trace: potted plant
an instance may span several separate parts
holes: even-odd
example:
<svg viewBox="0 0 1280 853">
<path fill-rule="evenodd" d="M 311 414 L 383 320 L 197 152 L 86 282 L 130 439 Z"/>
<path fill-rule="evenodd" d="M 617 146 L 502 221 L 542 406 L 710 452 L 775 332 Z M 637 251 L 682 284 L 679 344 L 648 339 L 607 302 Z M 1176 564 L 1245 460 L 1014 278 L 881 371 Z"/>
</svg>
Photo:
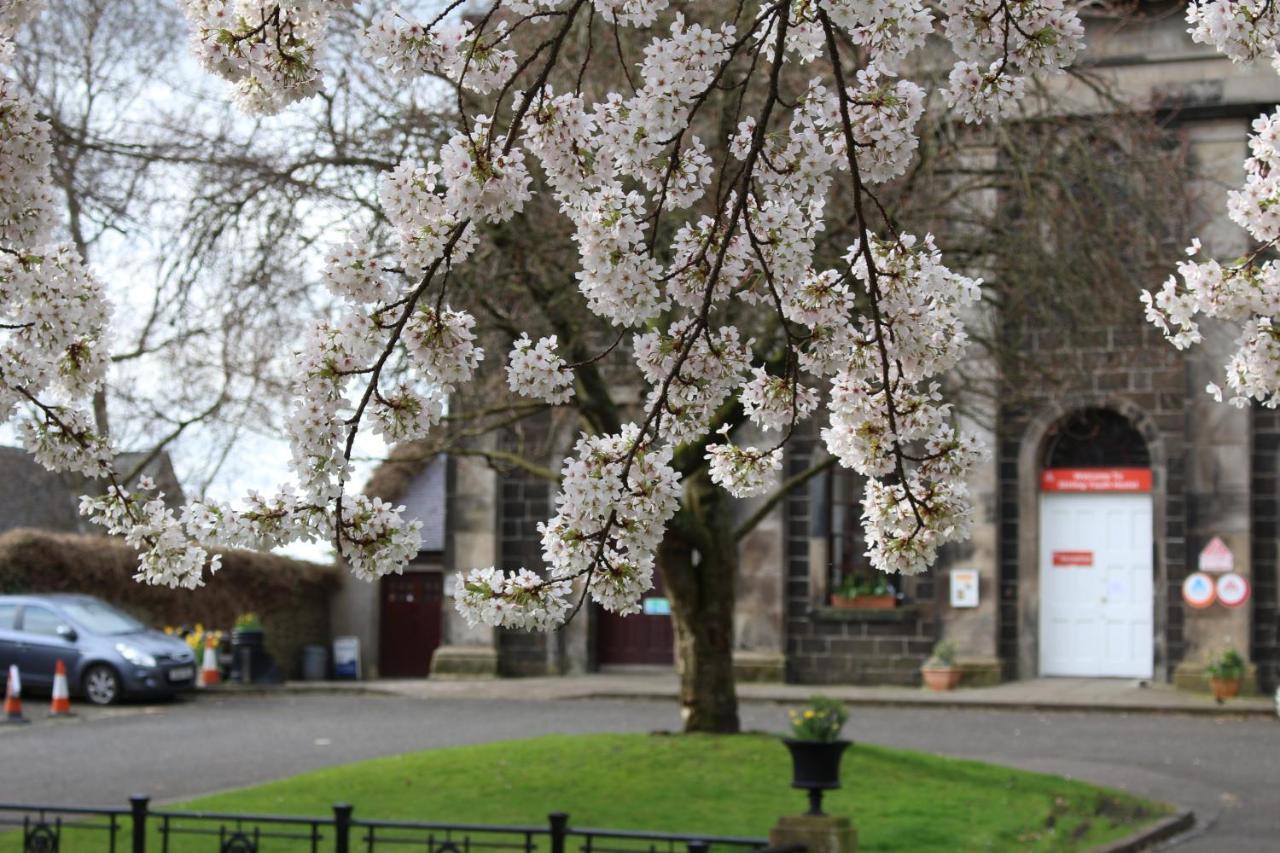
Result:
<svg viewBox="0 0 1280 853">
<path fill-rule="evenodd" d="M 248 612 L 238 615 L 234 623 L 232 634 L 233 645 L 260 645 L 263 637 L 263 629 L 261 620 L 258 614 L 254 612 Z"/>
<path fill-rule="evenodd" d="M 897 598 L 894 590 L 885 577 L 877 573 L 875 577 L 866 577 L 852 574 L 844 577 L 832 592 L 831 599 L 832 606 L 839 609 L 890 609 L 897 606 Z"/>
<path fill-rule="evenodd" d="M 244 683 L 250 683 L 261 674 L 263 658 L 265 654 L 264 641 L 264 633 L 260 617 L 255 612 L 245 612 L 236 617 L 231 634 L 232 677 Z"/>
<path fill-rule="evenodd" d="M 955 689 L 958 685 L 961 677 L 961 670 L 955 665 L 956 649 L 953 643 L 946 641 L 941 641 L 936 644 L 930 657 L 922 666 L 921 670 L 926 686 L 930 689 L 937 691 L 947 691 Z"/>
<path fill-rule="evenodd" d="M 809 796 L 809 815 L 822 815 L 821 804 L 823 791 L 840 787 L 839 771 L 842 755 L 851 742 L 838 738 L 848 716 L 845 706 L 836 700 L 815 696 L 804 709 L 790 711 L 791 737 L 783 739 L 791 754 L 793 766 L 793 787 L 806 790 Z"/>
<path fill-rule="evenodd" d="M 1215 700 L 1219 703 L 1238 695 L 1246 667 L 1243 657 L 1233 648 L 1228 648 L 1211 661 L 1206 668 Z"/>
</svg>

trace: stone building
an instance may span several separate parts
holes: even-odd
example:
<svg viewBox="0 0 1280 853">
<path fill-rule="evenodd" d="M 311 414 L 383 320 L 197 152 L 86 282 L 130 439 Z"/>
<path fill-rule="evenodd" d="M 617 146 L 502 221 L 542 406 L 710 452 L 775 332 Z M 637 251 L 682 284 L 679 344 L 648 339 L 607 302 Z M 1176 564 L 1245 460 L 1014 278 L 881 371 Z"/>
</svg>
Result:
<svg viewBox="0 0 1280 853">
<path fill-rule="evenodd" d="M 0 446 L 0 533 L 16 528 L 30 528 L 50 531 L 96 533 L 101 529 L 78 514 L 80 495 L 102 487 L 96 482 L 83 482 L 74 476 L 51 472 L 43 467 L 23 448 Z M 135 452 L 118 454 L 116 458 L 116 469 L 129 479 L 126 485 L 132 484 L 141 476 L 149 477 L 164 495 L 164 502 L 171 509 L 179 509 L 185 504 L 185 497 L 168 453 L 149 454 Z"/>
<path fill-rule="evenodd" d="M 955 643 L 968 684 L 1051 675 L 1106 676 L 1199 685 L 1209 656 L 1231 645 L 1256 666 L 1256 685 L 1272 689 L 1280 676 L 1277 521 L 1280 516 L 1280 417 L 1273 410 L 1226 407 L 1202 392 L 1218 376 L 1231 344 L 1230 329 L 1210 329 L 1206 343 L 1188 354 L 1176 351 L 1143 321 L 1136 299 L 1131 312 L 1101 317 L 1088 329 L 1032 328 L 1022 338 L 1031 357 L 1057 366 L 1061 381 L 1029 388 L 1000 383 L 999 404 L 973 421 L 985 434 L 992 456 L 973 478 L 978 520 L 969 543 L 949 549 L 932 572 L 899 583 L 900 606 L 886 610 L 833 608 L 833 587 L 859 568 L 862 550 L 856 477 L 830 468 L 790 494 L 742 543 L 736 621 L 739 675 L 817 683 L 919 683 L 919 667 L 939 639 Z M 521 473 L 497 473 L 472 457 L 397 462 L 396 488 L 373 491 L 405 503 L 438 534 L 411 573 L 435 578 L 413 588 L 427 593 L 433 648 L 417 647 L 415 673 L 495 672 L 512 675 L 584 672 L 614 666 L 671 665 L 670 625 L 660 587 L 645 597 L 645 613 L 624 619 L 587 611 L 560 633 L 545 635 L 469 628 L 454 614 L 449 596 L 452 570 L 491 564 L 507 568 L 539 564 L 536 522 L 550 514 L 552 494 L 546 481 Z M 1170 133 L 1184 144 L 1194 177 L 1189 205 L 1204 214 L 1197 229 L 1211 255 L 1232 258 L 1245 250 L 1248 236 L 1225 218 L 1226 191 L 1240 183 L 1250 121 L 1280 101 L 1280 86 L 1272 69 L 1239 67 L 1189 40 L 1175 3 L 1144 3 L 1145 17 L 1129 21 L 1092 20 L 1088 63 L 1132 103 L 1160 112 Z M 349 590 L 337 604 L 334 629 L 365 635 L 368 668 L 392 658 L 377 639 L 400 636 L 378 621 L 394 617 L 407 580 L 392 577 L 353 606 Z M 1221 539 L 1252 594 L 1241 606 L 1191 607 L 1182 589 L 1205 547 Z M 823 450 L 813 439 L 793 442 L 783 475 L 805 471 Z"/>
</svg>

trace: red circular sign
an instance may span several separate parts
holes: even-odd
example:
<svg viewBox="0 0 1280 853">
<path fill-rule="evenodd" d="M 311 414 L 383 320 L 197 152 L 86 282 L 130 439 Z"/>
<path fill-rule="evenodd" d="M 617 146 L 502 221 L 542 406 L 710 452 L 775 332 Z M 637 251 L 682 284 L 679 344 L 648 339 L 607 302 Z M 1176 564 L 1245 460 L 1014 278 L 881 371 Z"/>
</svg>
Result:
<svg viewBox="0 0 1280 853">
<path fill-rule="evenodd" d="M 1187 604 L 1194 608 L 1201 609 L 1209 607 L 1213 602 L 1217 594 L 1213 580 L 1206 573 L 1196 572 L 1187 576 L 1182 586 L 1182 595 Z"/>
<path fill-rule="evenodd" d="M 1216 588 L 1217 599 L 1226 607 L 1238 607 L 1242 605 L 1250 598 L 1250 586 L 1247 580 L 1239 574 L 1233 573 L 1228 573 L 1220 576 L 1217 581 Z"/>
</svg>

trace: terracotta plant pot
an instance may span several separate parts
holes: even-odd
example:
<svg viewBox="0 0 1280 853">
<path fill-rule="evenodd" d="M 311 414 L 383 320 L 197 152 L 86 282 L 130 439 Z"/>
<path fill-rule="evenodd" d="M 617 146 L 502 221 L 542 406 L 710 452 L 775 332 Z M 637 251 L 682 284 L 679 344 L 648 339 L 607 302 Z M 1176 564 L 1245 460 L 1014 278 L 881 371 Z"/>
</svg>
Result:
<svg viewBox="0 0 1280 853">
<path fill-rule="evenodd" d="M 929 689 L 937 691 L 950 691 L 957 687 L 961 678 L 961 669 L 954 667 L 926 667 L 921 668 L 925 684 Z"/>
<path fill-rule="evenodd" d="M 1239 694 L 1241 683 L 1241 679 L 1227 679 L 1211 677 L 1210 682 L 1213 694 L 1216 700 L 1220 702 L 1226 699 L 1233 698 Z"/>
<path fill-rule="evenodd" d="M 894 595 L 871 596 L 864 595 L 853 597 L 849 597 L 838 595 L 832 595 L 831 600 L 832 606 L 837 609 L 894 609 L 897 605 L 897 599 Z"/>
</svg>

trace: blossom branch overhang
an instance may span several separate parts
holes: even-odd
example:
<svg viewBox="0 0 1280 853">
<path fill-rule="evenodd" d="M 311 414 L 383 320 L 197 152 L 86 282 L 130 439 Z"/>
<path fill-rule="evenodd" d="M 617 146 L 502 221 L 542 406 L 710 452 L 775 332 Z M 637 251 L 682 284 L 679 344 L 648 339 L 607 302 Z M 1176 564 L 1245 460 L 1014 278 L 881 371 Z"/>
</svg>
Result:
<svg viewBox="0 0 1280 853">
<path fill-rule="evenodd" d="M 900 233 L 872 186 L 900 175 L 914 158 L 925 89 L 906 77 L 908 56 L 939 31 L 958 57 L 942 93 L 946 108 L 963 121 L 995 120 L 1018 103 L 1030 75 L 1055 73 L 1071 63 L 1084 35 L 1077 15 L 1060 0 L 795 0 L 689 8 L 709 26 L 674 15 L 652 36 L 634 74 L 622 45 L 621 29 L 651 30 L 668 5 L 664 0 L 501 0 L 476 20 L 462 19 L 455 1 L 425 24 L 387 4 L 363 34 L 367 56 L 395 78 L 438 76 L 457 88 L 460 129 L 426 166 L 403 162 L 382 177 L 381 202 L 399 241 L 394 258 L 371 258 L 357 235 L 330 254 L 324 276 L 346 314 L 317 326 L 301 351 L 290 437 L 300 487 L 248 498 L 243 507 L 194 502 L 177 518 L 154 499 L 114 492 L 110 502 L 86 507 L 110 528 L 141 539 L 145 580 L 194 586 L 215 562 L 196 543 L 268 547 L 299 538 L 332 538 L 357 575 L 369 577 L 400 569 L 417 548 L 417 524 L 379 500 L 346 493 L 355 436 L 368 422 L 394 442 L 422 438 L 444 418 L 444 397 L 466 385 L 482 359 L 469 313 L 449 307 L 450 273 L 474 251 L 483 225 L 509 220 L 534 193 L 525 157 L 534 156 L 574 230 L 581 262 L 577 283 L 587 309 L 619 330 L 608 349 L 583 358 L 582 342 L 518 335 L 506 369 L 512 391 L 555 406 L 572 402 L 577 371 L 589 371 L 634 329 L 637 366 L 651 389 L 640 422 L 580 440 L 562 466 L 555 515 L 540 527 L 548 573 L 473 570 L 458 586 L 458 607 L 468 619 L 519 627 L 551 628 L 591 598 L 611 610 L 633 611 L 652 576 L 655 551 L 681 496 L 675 447 L 701 449 L 713 482 L 740 496 L 769 490 L 788 438 L 817 405 L 816 383 L 827 382 L 829 425 L 821 433 L 832 457 L 868 477 L 863 517 L 872 563 L 886 571 L 921 572 L 942 544 L 965 535 L 970 511 L 964 477 L 983 452 L 973 436 L 955 431 L 937 379 L 960 359 L 967 338 L 959 313 L 978 298 L 980 282 L 947 270 L 931 237 Z M 0 215 L 0 343 L 26 358 L 32 399 L 59 385 L 61 364 L 71 370 L 70 397 L 81 398 L 102 380 L 88 340 L 105 329 L 105 305 L 59 325 L 29 299 L 33 274 L 12 258 L 51 257 L 94 306 L 99 295 L 66 254 L 41 254 L 50 219 L 47 134 L 6 80 L 0 90 L 0 176 L 31 175 Z M 183 0 L 200 61 L 235 87 L 237 101 L 252 112 L 276 112 L 322 88 L 323 40 L 342 1 Z M 1227 379 L 1237 394 L 1276 400 L 1280 338 L 1269 326 L 1276 288 L 1270 263 L 1257 256 L 1234 267 L 1183 266 L 1184 281 L 1148 298 L 1153 316 L 1184 346 L 1196 341 L 1195 313 L 1245 320 L 1246 339 Z M 1239 60 L 1275 51 L 1278 31 L 1271 2 L 1201 0 L 1188 6 L 1193 35 Z M 1233 205 L 1233 215 L 1270 248 L 1280 237 L 1273 215 L 1276 116 L 1256 126 L 1249 184 Z M 814 268 L 814 234 L 826 225 L 825 202 L 841 172 L 847 175 L 856 241 L 835 269 Z M 609 27 L 628 90 L 588 104 L 581 93 L 588 65 L 609 60 L 594 48 L 596 26 Z M 782 330 L 784 357 L 758 364 L 732 319 L 758 305 Z M 736 101 L 738 128 L 720 149 L 699 139 L 695 123 L 719 88 Z M 709 438 L 735 396 L 745 421 L 782 437 L 763 451 Z M 54 468 L 84 466 L 83 450 L 54 429 L 31 438 Z M 582 66 L 562 69 L 562 49 L 577 25 L 588 29 Z M 34 3 L 0 5 L 0 40 L 30 14 Z M 800 95 L 783 90 L 786 66 L 817 69 Z M 470 113 L 462 91 L 489 98 L 490 116 Z M 571 93 L 556 94 L 552 85 L 564 75 L 576 82 Z M 681 218 L 670 246 L 662 244 L 668 218 Z"/>
</svg>

